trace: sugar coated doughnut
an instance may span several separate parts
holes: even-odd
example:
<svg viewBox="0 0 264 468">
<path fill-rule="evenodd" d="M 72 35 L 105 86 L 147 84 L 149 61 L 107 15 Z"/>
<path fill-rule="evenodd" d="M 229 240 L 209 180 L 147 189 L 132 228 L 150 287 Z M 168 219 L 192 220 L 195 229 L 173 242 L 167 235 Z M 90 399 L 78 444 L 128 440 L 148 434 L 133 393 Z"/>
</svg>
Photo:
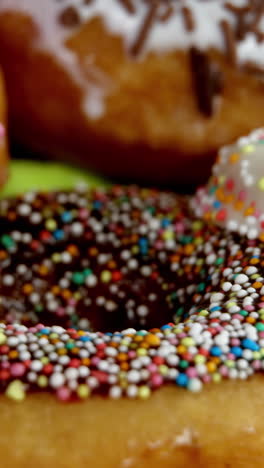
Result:
<svg viewBox="0 0 264 468">
<path fill-rule="evenodd" d="M 257 127 L 263 125 L 264 113 L 263 71 L 264 63 L 264 23 L 262 2 L 258 0 L 208 0 L 187 0 L 183 1 L 165 0 L 47 0 L 40 2 L 33 0 L 0 0 L 0 60 L 4 69 L 10 101 L 11 130 L 18 141 L 35 151 L 87 165 L 93 169 L 122 180 L 190 184 L 206 179 L 218 148 Z"/>
<path fill-rule="evenodd" d="M 88 190 L 80 185 L 75 191 L 46 193 L 30 192 L 17 198 L 0 200 L 0 381 L 2 426 L 0 430 L 0 453 L 3 466 L 27 466 L 29 453 L 34 466 L 54 466 L 143 467 L 193 466 L 194 456 L 200 466 L 243 466 L 262 466 L 263 411 L 261 399 L 264 347 L 263 206 L 264 194 L 259 162 L 264 153 L 264 130 L 259 130 L 221 151 L 208 185 L 192 198 L 183 198 L 173 193 L 133 187 Z M 16 450 L 11 449 L 15 437 Z"/>
</svg>

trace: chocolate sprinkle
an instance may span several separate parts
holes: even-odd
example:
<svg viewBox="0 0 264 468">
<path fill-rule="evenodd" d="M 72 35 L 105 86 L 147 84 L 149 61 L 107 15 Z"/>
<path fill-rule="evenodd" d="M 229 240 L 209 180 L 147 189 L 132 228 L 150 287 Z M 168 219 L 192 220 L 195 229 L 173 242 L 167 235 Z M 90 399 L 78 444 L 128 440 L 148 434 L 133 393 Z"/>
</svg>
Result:
<svg viewBox="0 0 264 468">
<path fill-rule="evenodd" d="M 212 62 L 206 53 L 204 53 L 193 47 L 190 51 L 190 59 L 193 78 L 193 83 L 197 100 L 198 107 L 201 113 L 202 113 L 207 117 L 211 117 L 214 112 L 214 98 L 219 95 L 223 88 L 223 76 L 217 64 Z"/>
</svg>

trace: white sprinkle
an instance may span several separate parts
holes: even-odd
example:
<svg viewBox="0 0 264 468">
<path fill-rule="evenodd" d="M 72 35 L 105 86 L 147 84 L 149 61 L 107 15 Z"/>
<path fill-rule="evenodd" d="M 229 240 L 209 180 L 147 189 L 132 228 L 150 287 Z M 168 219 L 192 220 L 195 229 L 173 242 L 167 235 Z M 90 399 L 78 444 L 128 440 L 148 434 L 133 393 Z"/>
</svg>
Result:
<svg viewBox="0 0 264 468">
<path fill-rule="evenodd" d="M 122 391 L 121 387 L 117 386 L 112 386 L 109 391 L 109 396 L 114 399 L 119 399 L 122 395 Z"/>
<path fill-rule="evenodd" d="M 65 379 L 65 378 L 63 374 L 62 373 L 54 372 L 56 373 L 52 374 L 49 380 L 49 383 L 51 387 L 55 389 L 59 388 L 64 385 Z"/>
<path fill-rule="evenodd" d="M 197 392 L 201 391 L 202 387 L 202 382 L 197 378 L 191 378 L 188 382 L 187 387 L 190 391 L 195 392 Z"/>
<path fill-rule="evenodd" d="M 247 282 L 248 280 L 248 276 L 244 274 L 238 274 L 236 278 L 235 279 L 235 283 L 238 284 L 243 284 Z"/>
</svg>

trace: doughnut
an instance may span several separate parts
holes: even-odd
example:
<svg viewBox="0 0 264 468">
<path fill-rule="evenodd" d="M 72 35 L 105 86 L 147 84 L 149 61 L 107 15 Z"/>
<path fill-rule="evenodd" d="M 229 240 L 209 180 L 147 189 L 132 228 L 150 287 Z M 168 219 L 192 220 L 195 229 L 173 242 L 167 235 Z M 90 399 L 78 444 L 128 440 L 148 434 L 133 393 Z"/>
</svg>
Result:
<svg viewBox="0 0 264 468">
<path fill-rule="evenodd" d="M 264 117 L 263 58 L 264 42 L 263 9 L 261 0 L 208 0 L 153 0 L 47 0 L 40 2 L 33 0 L 0 0 L 0 61 L 4 70 L 10 102 L 10 121 L 12 136 L 25 147 L 39 153 L 81 164 L 123 183 L 142 182 L 169 186 L 206 183 L 218 149 L 254 129 L 262 126 Z"/>
<path fill-rule="evenodd" d="M 264 130 L 260 129 L 221 150 L 208 184 L 191 197 L 177 195 L 171 192 L 133 186 L 89 189 L 81 184 L 73 191 L 33 192 L 0 201 L 0 392 L 0 406 L 2 425 L 0 431 L 0 453 L 3 466 L 27 467 L 29 455 L 33 466 L 88 467 L 191 467 L 196 459 L 198 467 L 225 466 L 240 467 L 261 466 L 263 458 L 263 411 L 261 398 L 264 349 L 264 247 L 263 174 L 260 170 L 264 151 Z"/>
<path fill-rule="evenodd" d="M 8 172 L 7 166 L 8 156 L 6 136 L 6 100 L 2 75 L 0 69 L 0 188 L 6 180 Z"/>
</svg>

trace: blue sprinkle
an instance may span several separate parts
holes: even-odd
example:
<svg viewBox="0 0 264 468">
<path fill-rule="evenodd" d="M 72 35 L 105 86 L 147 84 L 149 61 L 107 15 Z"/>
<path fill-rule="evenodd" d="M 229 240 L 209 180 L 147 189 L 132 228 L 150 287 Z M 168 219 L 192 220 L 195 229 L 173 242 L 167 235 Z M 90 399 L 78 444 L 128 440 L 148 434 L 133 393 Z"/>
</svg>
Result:
<svg viewBox="0 0 264 468">
<path fill-rule="evenodd" d="M 220 208 L 222 204 L 220 203 L 222 202 L 216 201 L 213 203 L 213 207 L 216 209 Z"/>
<path fill-rule="evenodd" d="M 222 354 L 222 350 L 217 346 L 213 346 L 210 351 L 211 355 L 214 356 L 218 357 L 219 356 Z"/>
<path fill-rule="evenodd" d="M 56 240 L 62 240 L 64 238 L 64 234 L 63 230 L 58 230 L 54 231 L 53 235 Z"/>
<path fill-rule="evenodd" d="M 171 329 L 172 327 L 173 326 L 166 324 L 168 325 L 163 325 L 161 328 L 161 330 Z"/>
<path fill-rule="evenodd" d="M 73 221 L 72 220 L 72 214 L 69 212 L 64 212 L 61 216 L 62 221 L 66 223 L 69 222 Z"/>
<path fill-rule="evenodd" d="M 230 352 L 236 356 L 237 357 L 241 357 L 242 355 L 242 349 L 240 347 L 236 346 L 232 347 L 231 346 Z"/>
<path fill-rule="evenodd" d="M 259 345 L 257 343 L 250 339 L 247 338 L 242 341 L 243 348 L 247 348 L 253 351 L 259 351 L 260 349 Z"/>
<path fill-rule="evenodd" d="M 42 328 L 40 331 L 41 334 L 49 335 L 50 333 L 50 329 L 46 328 Z"/>
<path fill-rule="evenodd" d="M 94 209 L 100 209 L 102 206 L 102 202 L 100 201 L 94 201 L 93 206 Z"/>
<path fill-rule="evenodd" d="M 213 311 L 211 312 L 221 310 L 221 307 L 219 306 L 213 306 L 215 307 L 210 307 L 210 311 Z"/>
<path fill-rule="evenodd" d="M 165 228 L 171 224 L 170 220 L 165 218 L 163 219 L 161 224 L 163 228 Z"/>
<path fill-rule="evenodd" d="M 80 336 L 82 337 L 78 338 L 80 341 L 84 342 L 91 341 L 91 338 L 87 336 Z"/>
<path fill-rule="evenodd" d="M 181 373 L 177 376 L 176 380 L 176 384 L 182 387 L 186 387 L 189 379 L 188 378 L 186 374 Z"/>
</svg>

